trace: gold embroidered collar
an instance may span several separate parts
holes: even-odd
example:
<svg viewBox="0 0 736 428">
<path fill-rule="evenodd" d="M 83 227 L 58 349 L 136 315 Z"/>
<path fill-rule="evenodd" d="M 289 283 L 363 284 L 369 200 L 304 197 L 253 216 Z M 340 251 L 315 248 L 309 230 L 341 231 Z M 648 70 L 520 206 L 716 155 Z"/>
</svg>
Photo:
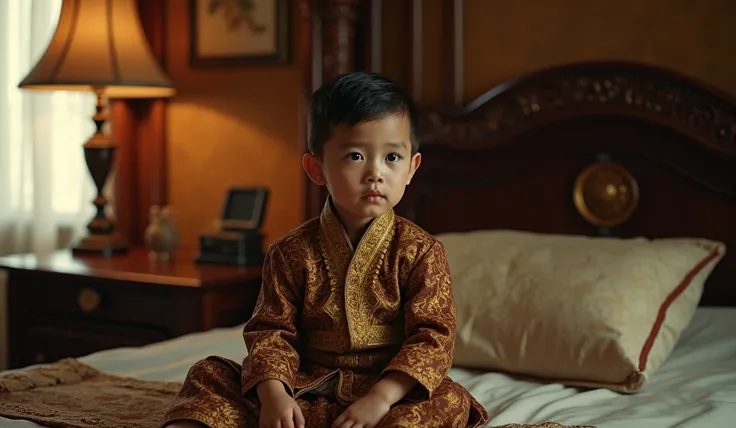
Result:
<svg viewBox="0 0 736 428">
<path fill-rule="evenodd" d="M 330 247 L 334 248 L 336 252 L 334 255 L 350 255 L 345 262 L 349 262 L 355 251 L 360 251 L 362 246 L 372 247 L 380 243 L 387 236 L 386 232 L 393 229 L 395 216 L 393 210 L 389 210 L 385 213 L 373 220 L 359 242 L 358 247 L 354 249 L 341 221 L 338 216 L 331 197 L 328 196 L 320 216 L 320 223 L 322 232 Z"/>
<path fill-rule="evenodd" d="M 344 283 L 343 295 L 351 349 L 361 349 L 386 343 L 391 332 L 383 328 L 372 328 L 371 300 L 369 297 L 378 278 L 380 269 L 393 237 L 395 216 L 392 209 L 373 220 L 354 251 L 342 224 L 337 215 L 331 199 L 329 196 L 320 217 L 322 249 L 330 280 L 330 289 L 337 293 Z"/>
</svg>

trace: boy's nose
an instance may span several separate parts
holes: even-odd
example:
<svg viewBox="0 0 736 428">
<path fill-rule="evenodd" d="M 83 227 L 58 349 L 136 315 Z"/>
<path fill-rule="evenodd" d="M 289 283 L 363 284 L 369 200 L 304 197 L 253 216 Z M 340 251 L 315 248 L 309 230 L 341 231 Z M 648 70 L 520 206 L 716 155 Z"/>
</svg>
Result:
<svg viewBox="0 0 736 428">
<path fill-rule="evenodd" d="M 381 174 L 375 171 L 371 171 L 368 175 L 368 182 L 373 183 L 381 183 L 383 182 L 383 178 Z"/>
</svg>

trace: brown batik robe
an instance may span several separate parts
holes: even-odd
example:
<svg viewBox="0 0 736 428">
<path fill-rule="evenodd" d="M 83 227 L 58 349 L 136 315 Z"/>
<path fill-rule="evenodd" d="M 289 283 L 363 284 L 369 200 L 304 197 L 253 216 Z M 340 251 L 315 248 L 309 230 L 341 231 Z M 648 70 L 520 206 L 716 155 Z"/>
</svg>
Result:
<svg viewBox="0 0 736 428">
<path fill-rule="evenodd" d="M 412 223 L 389 211 L 373 221 L 354 252 L 329 200 L 319 218 L 309 221 L 276 242 L 268 250 L 263 269 L 263 285 L 253 316 L 246 324 L 243 335 L 248 352 L 242 366 L 220 357 L 211 357 L 195 364 L 190 370 L 182 389 L 165 416 L 165 420 L 194 419 L 215 428 L 257 427 L 259 406 L 255 386 L 265 379 L 279 379 L 295 398 L 307 421 L 306 427 L 328 427 L 348 405 L 365 395 L 385 371 L 394 370 L 406 373 L 418 382 L 416 387 L 387 413 L 379 426 L 386 427 L 463 427 L 483 425 L 488 419 L 486 411 L 464 388 L 446 376 L 451 366 L 455 335 L 455 311 L 448 266 L 442 244 Z"/>
</svg>

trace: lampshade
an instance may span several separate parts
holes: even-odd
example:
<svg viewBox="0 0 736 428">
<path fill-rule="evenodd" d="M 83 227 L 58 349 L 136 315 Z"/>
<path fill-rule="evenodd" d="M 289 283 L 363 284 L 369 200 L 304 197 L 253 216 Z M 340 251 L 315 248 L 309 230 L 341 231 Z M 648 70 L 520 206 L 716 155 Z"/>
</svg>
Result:
<svg viewBox="0 0 736 428">
<path fill-rule="evenodd" d="M 175 92 L 171 81 L 153 57 L 141 24 L 135 0 L 63 0 L 60 16 L 56 30 L 45 53 L 19 86 L 25 89 L 83 91 L 102 89 L 108 98 L 156 98 L 173 96 Z"/>
</svg>

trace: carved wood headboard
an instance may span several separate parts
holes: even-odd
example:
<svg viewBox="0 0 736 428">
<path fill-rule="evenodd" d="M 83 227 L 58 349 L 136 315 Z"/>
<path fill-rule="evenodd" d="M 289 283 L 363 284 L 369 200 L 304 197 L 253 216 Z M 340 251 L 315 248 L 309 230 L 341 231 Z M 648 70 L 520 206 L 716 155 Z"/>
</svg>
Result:
<svg viewBox="0 0 736 428">
<path fill-rule="evenodd" d="M 507 228 L 550 233 L 582 234 L 591 236 L 654 237 L 692 236 L 723 240 L 731 250 L 715 270 L 702 303 L 736 305 L 736 181 L 736 103 L 700 85 L 665 70 L 629 64 L 596 63 L 571 65 L 547 70 L 498 87 L 454 113 L 425 109 L 422 136 L 423 163 L 396 212 L 413 220 L 432 233 Z"/>
<path fill-rule="evenodd" d="M 442 106 L 422 106 L 420 129 L 423 163 L 396 210 L 432 233 L 500 228 L 596 236 L 646 237 L 697 236 L 725 241 L 729 251 L 708 280 L 702 304 L 736 306 L 736 102 L 724 94 L 672 71 L 639 64 L 599 62 L 558 66 L 502 83 L 464 106 L 459 96 L 462 85 L 461 0 L 444 0 L 452 36 L 448 38 L 447 96 Z M 374 69 L 376 36 L 340 38 L 356 21 L 368 25 L 381 1 L 358 2 L 328 0 L 319 4 L 333 4 L 332 13 L 320 8 L 324 39 L 312 38 L 312 44 L 322 40 L 310 64 L 330 63 L 329 73 L 318 67 L 308 69 L 308 83 L 318 86 L 323 78 L 355 68 Z M 308 218 L 319 212 L 325 198 L 321 189 L 308 187 L 306 201 Z M 421 66 L 412 68 L 412 82 L 419 88 L 422 77 Z M 421 39 L 421 26 L 412 24 L 412 40 Z M 421 1 L 413 1 L 413 16 L 420 9 Z M 364 57 L 354 57 L 355 52 L 368 52 Z M 415 57 L 410 63 L 422 64 Z M 353 58 L 343 63 L 335 60 Z"/>
</svg>

